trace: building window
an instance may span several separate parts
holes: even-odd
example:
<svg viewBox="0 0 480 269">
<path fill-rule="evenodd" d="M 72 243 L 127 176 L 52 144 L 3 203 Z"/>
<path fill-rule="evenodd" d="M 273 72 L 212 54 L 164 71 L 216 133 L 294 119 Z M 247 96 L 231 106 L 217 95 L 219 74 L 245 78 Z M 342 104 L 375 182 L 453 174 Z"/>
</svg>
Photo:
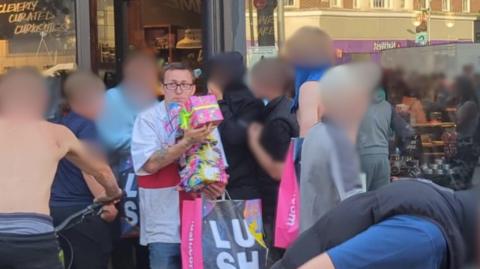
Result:
<svg viewBox="0 0 480 269">
<path fill-rule="evenodd" d="M 61 0 L 57 1 L 31 1 L 27 2 L 13 1 L 2 1 L 2 6 L 14 7 L 16 9 L 11 10 L 7 13 L 0 14 L 0 63 L 0 73 L 19 66 L 29 65 L 37 68 L 47 75 L 51 75 L 56 69 L 69 70 L 74 68 L 76 63 L 77 44 L 76 37 L 75 1 L 67 0 Z"/>
<path fill-rule="evenodd" d="M 296 7 L 296 0 L 283 0 L 284 2 L 284 6 L 287 7 Z"/>
<path fill-rule="evenodd" d="M 462 11 L 465 13 L 469 13 L 470 11 L 470 0 L 462 0 Z"/>
<path fill-rule="evenodd" d="M 342 7 L 342 0 L 330 0 L 330 7 L 338 7 L 336 8 Z"/>
<path fill-rule="evenodd" d="M 432 0 L 422 0 L 422 8 L 425 9 L 429 9 L 430 7 L 430 1 Z"/>
<path fill-rule="evenodd" d="M 392 7 L 390 5 L 390 0 L 371 0 L 371 4 L 372 8 L 388 8 Z"/>
<path fill-rule="evenodd" d="M 442 0 L 442 11 L 450 11 L 450 0 Z"/>
</svg>

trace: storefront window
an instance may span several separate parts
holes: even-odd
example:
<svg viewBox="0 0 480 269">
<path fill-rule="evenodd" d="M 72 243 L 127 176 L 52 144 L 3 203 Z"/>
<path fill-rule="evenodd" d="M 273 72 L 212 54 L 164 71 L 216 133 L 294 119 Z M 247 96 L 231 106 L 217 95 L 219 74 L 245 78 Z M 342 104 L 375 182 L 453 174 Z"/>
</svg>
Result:
<svg viewBox="0 0 480 269">
<path fill-rule="evenodd" d="M 30 1 L 22 0 L 9 0 L 0 2 L 0 74 L 11 68 L 22 66 L 34 66 L 48 74 L 52 73 L 59 70 L 69 70 L 75 68 L 76 58 L 75 4 L 74 0 L 53 1 L 45 0 L 34 0 Z"/>
<path fill-rule="evenodd" d="M 273 57 L 277 55 L 278 51 L 278 30 L 281 29 L 278 25 L 277 7 L 278 3 L 277 0 L 246 0 L 246 8 L 248 12 L 246 20 L 247 24 L 246 26 L 247 40 L 247 63 L 250 67 L 264 57 Z M 297 1 L 284 1 L 284 5 L 291 4 L 298 4 Z"/>
<path fill-rule="evenodd" d="M 144 0 L 141 13 L 143 26 L 141 30 L 142 41 L 150 48 L 154 50 L 160 63 L 182 62 L 186 62 L 193 68 L 200 68 L 203 61 L 203 49 L 202 36 L 203 32 L 202 15 L 202 4 L 200 0 L 178 1 L 166 1 Z"/>
<path fill-rule="evenodd" d="M 97 4 L 97 17 L 98 35 L 98 39 L 99 61 L 99 69 L 103 70 L 105 69 L 110 70 L 114 70 L 115 60 L 115 32 L 114 9 L 114 5 L 113 0 L 98 0 L 96 4 Z"/>
<path fill-rule="evenodd" d="M 451 13 L 451 0 L 434 1 L 398 0 L 375 0 L 321 1 L 298 0 L 295 7 L 281 10 L 275 0 L 246 0 L 247 57 L 249 66 L 266 57 L 275 57 L 284 42 L 298 29 L 303 26 L 319 27 L 330 35 L 333 42 L 336 65 L 358 61 L 374 61 L 381 66 L 385 74 L 379 91 L 385 92 L 386 99 L 394 112 L 411 132 L 407 140 L 403 138 L 401 131 L 392 130 L 390 153 L 392 177 L 413 177 L 430 179 L 445 186 L 460 189 L 468 187 L 475 172 L 480 173 L 479 159 L 480 155 L 480 93 L 480 64 L 477 60 L 479 45 L 474 43 L 475 17 L 470 7 L 471 1 L 457 1 L 463 5 Z"/>
</svg>

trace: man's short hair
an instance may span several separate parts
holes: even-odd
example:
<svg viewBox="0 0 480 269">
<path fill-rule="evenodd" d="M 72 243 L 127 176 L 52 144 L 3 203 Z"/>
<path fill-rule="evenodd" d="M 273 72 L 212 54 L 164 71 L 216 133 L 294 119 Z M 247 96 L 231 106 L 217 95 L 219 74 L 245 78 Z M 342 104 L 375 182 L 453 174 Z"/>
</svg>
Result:
<svg viewBox="0 0 480 269">
<path fill-rule="evenodd" d="M 323 103 L 328 111 L 329 107 L 337 106 L 343 102 L 341 101 L 350 98 L 355 98 L 355 96 L 372 94 L 375 88 L 378 87 L 381 76 L 381 70 L 375 63 L 367 62 L 361 63 L 351 63 L 337 66 L 328 70 L 319 82 L 320 86 L 319 88 Z"/>
<path fill-rule="evenodd" d="M 283 94 L 289 94 L 293 93 L 294 84 L 295 76 L 293 68 L 284 61 L 278 58 L 265 58 L 257 63 L 253 66 L 250 72 L 251 78 L 261 80 L 270 85 L 274 85 L 283 90 Z"/>
<path fill-rule="evenodd" d="M 174 62 L 164 66 L 164 67 L 162 70 L 161 80 L 164 81 L 165 75 L 167 72 L 172 71 L 179 70 L 183 71 L 187 71 L 191 74 L 193 82 L 195 79 L 194 73 L 192 69 L 188 64 L 180 62 Z"/>
<path fill-rule="evenodd" d="M 64 97 L 68 100 L 72 98 L 78 94 L 80 94 L 86 90 L 105 90 L 105 85 L 101 79 L 96 75 L 91 72 L 83 71 L 77 71 L 69 75 L 64 84 L 63 93 Z"/>
<path fill-rule="evenodd" d="M 295 32 L 293 34 L 285 43 L 282 49 L 283 56 L 287 58 L 289 62 L 292 62 L 300 65 L 315 66 L 333 63 L 334 59 L 333 60 L 334 51 L 333 42 L 328 33 L 317 27 L 311 26 L 303 26 Z"/>
<path fill-rule="evenodd" d="M 149 62 L 153 64 L 155 64 L 155 57 L 149 53 L 143 50 L 134 50 L 130 52 L 129 52 L 125 59 L 123 64 L 124 68 L 128 66 L 134 62 Z"/>
<path fill-rule="evenodd" d="M 47 84 L 45 79 L 42 75 L 36 68 L 32 67 L 22 67 L 16 68 L 10 70 L 6 73 L 0 76 L 0 94 L 7 94 L 7 91 L 13 91 L 11 90 L 20 91 L 31 91 L 35 89 L 21 88 L 15 87 L 15 85 L 10 85 L 16 83 L 20 78 L 20 81 L 26 81 L 27 79 L 34 80 L 34 84 L 43 89 L 47 89 Z"/>
</svg>

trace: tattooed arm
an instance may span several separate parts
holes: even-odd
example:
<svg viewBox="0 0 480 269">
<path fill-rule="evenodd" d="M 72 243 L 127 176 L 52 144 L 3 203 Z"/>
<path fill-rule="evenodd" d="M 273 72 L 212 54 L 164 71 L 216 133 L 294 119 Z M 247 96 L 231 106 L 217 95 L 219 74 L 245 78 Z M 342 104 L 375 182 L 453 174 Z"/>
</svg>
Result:
<svg viewBox="0 0 480 269">
<path fill-rule="evenodd" d="M 157 172 L 161 169 L 169 165 L 177 160 L 193 145 L 198 143 L 202 143 L 213 130 L 212 126 L 189 130 L 185 131 L 184 137 L 176 144 L 170 147 L 161 149 L 153 153 L 152 155 L 144 165 L 143 170 L 149 174 L 153 174 Z"/>
</svg>

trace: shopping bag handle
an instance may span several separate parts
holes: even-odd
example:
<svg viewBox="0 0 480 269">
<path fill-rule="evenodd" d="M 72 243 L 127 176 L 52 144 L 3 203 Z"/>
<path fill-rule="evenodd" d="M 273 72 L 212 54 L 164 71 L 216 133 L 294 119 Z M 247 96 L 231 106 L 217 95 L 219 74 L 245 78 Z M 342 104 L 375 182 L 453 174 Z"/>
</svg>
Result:
<svg viewBox="0 0 480 269">
<path fill-rule="evenodd" d="M 227 190 L 225 190 L 221 197 L 221 201 L 224 201 L 228 199 L 230 201 L 232 200 L 230 195 L 229 194 Z"/>
</svg>

